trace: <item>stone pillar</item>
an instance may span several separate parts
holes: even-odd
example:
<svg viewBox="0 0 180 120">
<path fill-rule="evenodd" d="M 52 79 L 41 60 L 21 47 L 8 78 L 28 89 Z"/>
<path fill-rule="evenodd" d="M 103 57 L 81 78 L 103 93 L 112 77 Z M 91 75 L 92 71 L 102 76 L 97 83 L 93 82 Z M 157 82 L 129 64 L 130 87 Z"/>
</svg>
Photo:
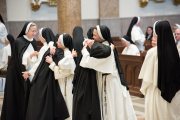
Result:
<svg viewBox="0 0 180 120">
<path fill-rule="evenodd" d="M 57 6 L 58 22 L 58 32 L 61 33 L 67 33 L 71 35 L 72 37 L 72 33 L 75 26 L 81 26 L 81 0 L 57 0 Z"/>
<path fill-rule="evenodd" d="M 7 11 L 6 0 L 0 0 L 0 13 L 4 21 L 7 21 Z"/>
</svg>

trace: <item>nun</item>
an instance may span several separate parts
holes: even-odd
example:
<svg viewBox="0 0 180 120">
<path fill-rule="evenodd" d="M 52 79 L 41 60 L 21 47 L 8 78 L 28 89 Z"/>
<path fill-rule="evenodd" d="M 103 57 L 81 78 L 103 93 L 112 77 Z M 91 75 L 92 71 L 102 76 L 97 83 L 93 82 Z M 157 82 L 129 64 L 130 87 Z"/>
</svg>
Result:
<svg viewBox="0 0 180 120">
<path fill-rule="evenodd" d="M 122 42 L 125 47 L 122 52 L 122 54 L 129 55 L 136 55 L 140 54 L 139 51 L 139 50 L 135 44 L 131 39 L 131 38 L 127 36 L 123 36 L 123 38 L 121 38 Z"/>
<path fill-rule="evenodd" d="M 82 44 L 84 40 L 84 37 L 82 33 L 83 33 L 83 31 L 81 27 L 77 26 L 73 29 L 73 40 L 72 40 L 74 48 L 78 54 L 76 58 L 75 57 L 76 63 L 76 64 L 79 63 L 80 59 L 81 61 L 81 55 L 82 57 L 81 51 L 83 47 L 83 44 Z"/>
<path fill-rule="evenodd" d="M 180 120 L 180 60 L 179 56 L 173 36 L 172 31 L 170 25 L 168 21 L 157 21 L 154 23 L 153 34 L 154 39 L 157 39 L 157 46 L 152 48 L 148 51 L 143 64 L 139 75 L 139 79 L 143 79 L 142 85 L 140 90 L 143 95 L 145 95 L 145 119 L 148 120 Z"/>
<path fill-rule="evenodd" d="M 97 75 L 97 82 L 98 86 L 99 96 L 101 111 L 101 115 L 103 120 L 136 120 L 136 116 L 133 107 L 132 103 L 128 89 L 129 89 L 124 76 L 121 65 L 119 61 L 117 50 L 112 48 L 111 44 L 113 44 L 111 37 L 109 28 L 107 26 L 103 25 L 97 25 L 95 29 L 94 30 L 93 35 L 94 40 L 99 42 L 107 46 L 111 46 L 111 53 L 109 57 L 100 59 L 97 59 L 91 56 L 90 55 L 85 46 L 83 50 L 82 49 L 82 54 L 83 56 L 80 65 L 81 67 L 93 69 L 96 71 Z M 87 43 L 90 41 L 86 41 L 87 45 L 91 48 L 92 43 Z"/>
<path fill-rule="evenodd" d="M 77 60 L 77 62 L 74 76 L 73 83 L 73 120 L 102 120 L 101 117 L 100 103 L 99 99 L 97 83 L 96 75 L 96 71 L 92 69 L 81 67 L 80 64 L 82 58 L 82 54 L 81 51 L 83 47 L 83 43 L 84 39 L 83 35 L 83 31 L 81 27 L 75 27 L 73 31 L 73 38 L 74 48 L 75 48 L 80 59 Z M 97 58 L 97 59 L 106 58 L 109 56 L 110 56 L 111 50 L 112 49 L 108 46 L 107 46 L 95 41 L 93 45 L 91 46 L 91 50 L 87 45 L 87 49 L 91 56 Z M 87 34 L 89 39 L 92 39 L 93 36 L 90 31 L 92 30 L 90 29 Z"/>
<path fill-rule="evenodd" d="M 140 17 L 134 17 L 131 22 L 126 35 L 129 36 L 136 45 L 140 51 L 144 51 L 144 46 L 143 45 L 145 41 L 145 36 L 142 31 L 140 27 L 139 27 L 141 22 Z"/>
<path fill-rule="evenodd" d="M 50 55 L 50 48 L 53 46 L 55 37 L 51 29 L 47 28 L 41 28 L 39 31 L 39 38 L 42 43 L 43 43 L 43 47 L 40 49 L 38 58 L 36 63 L 31 70 L 22 73 L 25 80 L 30 76 L 33 78 L 31 82 L 31 88 L 29 98 L 28 107 L 26 116 L 26 120 L 63 120 L 69 117 L 69 114 L 67 110 L 66 104 L 63 97 L 59 86 L 57 81 L 55 79 L 53 71 L 49 68 L 49 63 L 45 63 L 46 57 L 46 56 Z"/>
<path fill-rule="evenodd" d="M 11 56 L 12 50 L 13 52 L 13 47 L 14 41 L 15 41 L 13 36 L 10 34 L 8 34 L 5 39 L 6 48 L 5 46 L 0 53 L 1 59 L 2 57 L 2 62 L 0 64 L 0 69 L 3 70 L 7 70 L 8 62 L 8 56 Z"/>
<path fill-rule="evenodd" d="M 33 65 L 36 59 L 37 47 L 36 41 L 34 38 L 35 34 L 36 36 L 36 31 L 37 27 L 35 23 L 30 22 L 26 22 L 21 32 L 18 37 L 15 41 L 13 47 L 13 49 L 7 72 L 5 88 L 4 97 L 3 103 L 1 116 L 1 120 L 25 120 L 26 113 L 28 101 L 29 97 L 30 83 L 29 81 L 24 81 L 23 77 L 21 72 L 25 71 L 31 68 Z"/>
<path fill-rule="evenodd" d="M 57 40 L 58 39 L 57 43 L 58 48 L 63 49 L 64 51 L 64 57 L 56 63 L 53 60 L 51 56 L 47 56 L 46 58 L 46 62 L 50 64 L 49 67 L 53 72 L 54 70 L 54 75 L 56 80 L 58 80 L 59 85 L 61 89 L 61 91 L 66 102 L 70 116 L 67 120 L 72 120 L 72 107 L 73 97 L 72 90 L 73 86 L 72 81 L 74 77 L 75 63 L 75 62 L 74 58 L 78 56 L 77 55 L 76 51 L 74 51 L 74 49 L 71 36 L 68 34 L 60 34 L 62 35 L 57 35 L 56 37 Z M 57 38 L 57 36 L 59 37 Z"/>
<path fill-rule="evenodd" d="M 2 49 L 6 46 L 5 43 L 5 39 L 7 35 L 7 32 L 4 21 L 0 13 L 0 53 Z M 0 61 L 1 63 L 1 59 L 2 59 L 0 55 Z"/>
</svg>

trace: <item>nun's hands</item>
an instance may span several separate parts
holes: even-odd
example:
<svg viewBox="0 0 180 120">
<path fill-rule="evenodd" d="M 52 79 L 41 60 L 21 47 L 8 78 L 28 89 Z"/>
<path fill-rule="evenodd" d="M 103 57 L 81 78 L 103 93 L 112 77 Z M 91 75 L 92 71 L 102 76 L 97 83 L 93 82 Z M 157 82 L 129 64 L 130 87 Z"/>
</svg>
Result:
<svg viewBox="0 0 180 120">
<path fill-rule="evenodd" d="M 111 46 L 114 51 L 114 46 L 111 42 Z"/>
<path fill-rule="evenodd" d="M 52 46 L 50 48 L 50 53 L 54 55 L 55 51 L 56 51 L 56 47 Z"/>
<path fill-rule="evenodd" d="M 83 49 L 87 48 L 87 43 L 83 48 Z"/>
<path fill-rule="evenodd" d="M 33 56 L 38 56 L 39 54 L 39 52 L 35 51 L 31 54 L 30 55 L 31 60 Z"/>
<path fill-rule="evenodd" d="M 72 53 L 73 58 L 76 57 L 77 57 L 77 53 L 73 48 Z"/>
<path fill-rule="evenodd" d="M 53 62 L 52 56 L 51 55 L 46 57 L 46 62 L 50 64 Z"/>
<path fill-rule="evenodd" d="M 23 75 L 22 75 L 24 78 L 26 82 L 29 76 L 29 73 L 27 72 L 22 72 Z"/>
<path fill-rule="evenodd" d="M 90 47 L 94 44 L 94 40 L 87 40 L 86 42 L 90 49 L 92 48 Z"/>
</svg>

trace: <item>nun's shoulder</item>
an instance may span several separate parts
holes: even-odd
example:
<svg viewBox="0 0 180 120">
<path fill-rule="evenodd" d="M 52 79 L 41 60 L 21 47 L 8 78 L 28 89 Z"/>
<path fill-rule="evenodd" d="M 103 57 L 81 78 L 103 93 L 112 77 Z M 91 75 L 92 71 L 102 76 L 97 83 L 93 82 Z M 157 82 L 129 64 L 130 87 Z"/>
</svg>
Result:
<svg viewBox="0 0 180 120">
<path fill-rule="evenodd" d="M 134 49 L 138 49 L 138 47 L 136 45 L 132 44 L 131 43 L 131 48 Z"/>
<path fill-rule="evenodd" d="M 157 47 L 157 46 L 150 49 L 147 51 L 147 55 L 145 56 L 152 56 L 157 55 Z"/>
<path fill-rule="evenodd" d="M 17 44 L 19 44 L 27 42 L 23 36 L 22 37 L 18 37 L 15 41 L 14 43 Z"/>
<path fill-rule="evenodd" d="M 25 39 L 22 35 L 21 37 L 19 37 L 14 41 L 16 42 L 20 42 Z"/>
</svg>

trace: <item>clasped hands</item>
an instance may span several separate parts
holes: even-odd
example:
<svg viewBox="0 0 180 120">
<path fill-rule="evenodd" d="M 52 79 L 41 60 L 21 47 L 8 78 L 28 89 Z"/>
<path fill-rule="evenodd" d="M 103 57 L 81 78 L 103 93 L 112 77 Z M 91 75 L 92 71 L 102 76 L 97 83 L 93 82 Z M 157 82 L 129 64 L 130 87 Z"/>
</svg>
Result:
<svg viewBox="0 0 180 120">
<path fill-rule="evenodd" d="M 94 40 L 88 40 L 87 39 L 86 44 L 83 48 L 83 49 L 87 48 L 88 45 L 91 50 L 91 46 L 94 44 Z M 111 46 L 114 51 L 114 46 L 111 42 Z"/>
</svg>

